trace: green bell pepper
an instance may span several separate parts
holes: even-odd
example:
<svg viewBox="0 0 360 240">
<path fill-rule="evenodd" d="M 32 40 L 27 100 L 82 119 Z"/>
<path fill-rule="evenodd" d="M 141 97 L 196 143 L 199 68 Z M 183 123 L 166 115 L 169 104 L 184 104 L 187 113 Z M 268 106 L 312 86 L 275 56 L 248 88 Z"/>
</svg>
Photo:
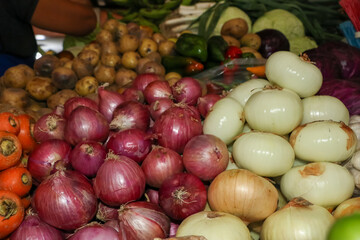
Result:
<svg viewBox="0 0 360 240">
<path fill-rule="evenodd" d="M 177 53 L 183 56 L 188 57 L 192 57 L 198 59 L 202 62 L 206 62 L 208 53 L 207 52 L 207 42 L 205 38 L 199 35 L 194 34 L 190 33 L 184 33 L 180 35 L 180 36 L 177 40 L 175 45 L 175 49 Z"/>
<path fill-rule="evenodd" d="M 224 40 L 222 36 L 215 35 L 211 37 L 210 37 L 207 43 L 208 54 L 208 58 L 213 61 L 220 61 L 220 62 L 225 60 L 225 53 L 228 47 L 228 43 Z"/>
</svg>

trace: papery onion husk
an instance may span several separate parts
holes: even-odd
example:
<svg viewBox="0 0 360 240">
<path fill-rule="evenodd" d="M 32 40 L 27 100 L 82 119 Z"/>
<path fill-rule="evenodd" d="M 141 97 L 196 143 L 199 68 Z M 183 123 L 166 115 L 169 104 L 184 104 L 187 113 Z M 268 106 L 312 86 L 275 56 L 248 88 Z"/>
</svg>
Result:
<svg viewBox="0 0 360 240">
<path fill-rule="evenodd" d="M 109 226 L 95 222 L 92 222 L 76 230 L 74 234 L 72 234 L 70 238 L 67 239 L 72 240 L 86 240 L 90 239 L 103 240 L 119 240 L 118 232 L 113 228 Z"/>
<path fill-rule="evenodd" d="M 110 129 L 112 130 L 119 131 L 132 128 L 137 128 L 141 130 L 145 131 L 149 128 L 150 122 L 150 112 L 147 106 L 143 104 L 136 101 L 125 101 L 114 109 L 113 117 L 110 123 Z"/>
<path fill-rule="evenodd" d="M 42 221 L 36 213 L 28 213 L 30 214 L 26 215 L 24 219 L 18 228 L 10 235 L 9 240 L 27 240 L 31 239 L 42 240 L 61 240 L 65 239 L 63 233 L 58 229 Z"/>
<path fill-rule="evenodd" d="M 37 145 L 34 150 L 30 153 L 28 158 L 27 167 L 30 172 L 32 176 L 36 181 L 40 182 L 47 178 L 50 175 L 60 170 L 69 169 L 71 166 L 70 159 L 69 157 L 72 149 L 70 144 L 64 140 L 55 139 L 51 139 L 43 142 Z"/>
<path fill-rule="evenodd" d="M 188 141 L 193 137 L 202 134 L 202 125 L 199 113 L 195 111 L 188 106 L 183 104 L 175 105 L 171 107 L 162 114 L 155 120 L 153 128 L 154 132 L 157 136 L 159 145 L 169 148 L 179 153 L 182 153 L 185 146 Z"/>
<path fill-rule="evenodd" d="M 183 237 L 191 235 L 204 236 L 208 240 L 217 240 L 221 239 L 232 240 L 251 240 L 250 232 L 245 223 L 239 218 L 235 216 L 228 213 L 212 211 L 202 211 L 189 216 L 181 222 L 178 228 L 176 233 L 176 237 Z"/>
<path fill-rule="evenodd" d="M 230 213 L 241 218 L 246 224 L 263 220 L 272 214 L 277 209 L 278 196 L 278 192 L 272 183 L 268 180 L 255 174 L 248 170 L 244 169 L 233 169 L 224 171 L 215 177 L 215 178 L 211 183 L 208 189 L 208 201 L 212 210 Z"/>
<path fill-rule="evenodd" d="M 263 240 L 278 240 L 301 239 L 325 239 L 329 230 L 335 219 L 328 210 L 320 206 L 311 203 L 305 199 L 300 197 L 293 199 L 286 205 L 268 217 L 264 222 L 261 229 L 260 238 Z"/>
<path fill-rule="evenodd" d="M 86 176 L 91 178 L 95 176 L 99 168 L 105 160 L 106 156 L 106 149 L 101 143 L 94 141 L 88 140 L 80 141 L 71 151 L 69 157 L 71 164 L 73 168 Z"/>
<path fill-rule="evenodd" d="M 116 207 L 126 203 L 140 199 L 145 191 L 145 184 L 146 186 L 145 176 L 140 166 L 133 160 L 125 156 L 120 156 L 110 152 L 105 161 L 99 169 L 95 178 L 94 177 L 93 185 L 96 195 L 101 201 L 110 206 Z"/>
<path fill-rule="evenodd" d="M 64 133 L 65 128 L 67 120 L 62 116 L 55 113 L 49 113 L 44 115 L 43 115 L 35 122 L 33 131 L 34 139 L 38 142 L 43 142 L 50 139 L 58 139 L 62 140 L 65 138 Z"/>
<path fill-rule="evenodd" d="M 32 205 L 39 216 L 41 220 L 57 228 L 68 231 L 74 230 L 86 224 L 95 216 L 98 202 L 90 181 L 83 175 L 76 171 L 67 170 L 56 172 L 40 183 L 36 189 L 32 199 Z"/>
<path fill-rule="evenodd" d="M 126 239 L 147 240 L 157 238 L 165 238 L 168 236 L 170 229 L 170 220 L 166 214 L 162 210 L 159 206 L 155 204 L 150 202 L 141 201 L 137 201 L 131 203 L 125 204 L 120 207 L 119 214 L 119 233 L 120 239 Z"/>
<path fill-rule="evenodd" d="M 146 179 L 147 184 L 152 187 L 159 188 L 164 180 L 169 177 L 173 175 L 184 171 L 184 167 L 181 155 L 173 150 L 172 149 L 159 146 L 153 146 L 152 150 L 148 153 L 141 165 L 141 167 L 144 172 Z"/>
<path fill-rule="evenodd" d="M 204 181 L 209 181 L 215 178 L 218 174 L 222 172 L 227 168 L 229 159 L 229 155 L 228 151 L 227 146 L 221 139 L 213 135 L 207 134 L 203 134 L 191 138 L 185 146 L 183 153 L 183 161 L 186 171 L 193 174 L 199 178 Z"/>
<path fill-rule="evenodd" d="M 130 158 L 136 162 L 140 163 L 144 160 L 147 155 L 151 150 L 152 142 L 149 135 L 145 131 L 138 129 L 135 128 L 131 129 L 126 129 L 122 131 L 116 133 L 110 136 L 106 144 L 106 148 L 109 152 L 109 150 L 118 155 L 122 155 Z"/>
<path fill-rule="evenodd" d="M 166 214 L 173 220 L 177 220 L 181 221 L 192 214 L 202 211 L 206 207 L 207 195 L 206 188 L 203 182 L 199 178 L 192 174 L 188 173 L 177 173 L 164 180 L 159 190 L 159 204 Z"/>
<path fill-rule="evenodd" d="M 67 120 L 67 123 L 65 129 L 65 140 L 72 145 L 76 145 L 81 141 L 87 140 L 91 140 L 95 141 L 102 142 L 106 140 L 109 134 L 110 129 L 109 124 L 104 116 L 99 112 L 90 108 L 82 106 L 80 106 L 74 109 Z"/>
<path fill-rule="evenodd" d="M 115 207 L 108 206 L 100 201 L 99 202 L 96 215 L 96 219 L 100 220 L 102 222 L 106 222 L 110 220 L 117 220 L 118 218 L 118 209 L 119 208 Z"/>
</svg>

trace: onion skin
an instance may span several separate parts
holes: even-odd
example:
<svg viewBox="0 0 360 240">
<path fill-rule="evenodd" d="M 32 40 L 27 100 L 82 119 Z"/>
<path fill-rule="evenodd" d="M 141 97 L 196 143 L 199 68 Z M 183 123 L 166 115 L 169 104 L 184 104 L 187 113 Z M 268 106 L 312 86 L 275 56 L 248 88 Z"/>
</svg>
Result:
<svg viewBox="0 0 360 240">
<path fill-rule="evenodd" d="M 128 88 L 126 88 L 122 94 L 126 102 L 127 101 L 136 101 L 142 103 L 146 102 L 145 101 L 145 98 L 143 93 L 142 91 L 132 87 Z"/>
<path fill-rule="evenodd" d="M 119 240 L 118 233 L 115 229 L 110 226 L 105 225 L 96 223 L 91 223 L 87 225 L 76 230 L 74 234 L 69 238 L 67 239 L 72 240 L 86 240 L 90 239 L 103 240 Z"/>
<path fill-rule="evenodd" d="M 145 99 L 148 104 L 150 104 L 153 102 L 162 98 L 165 98 L 172 99 L 172 90 L 170 86 L 168 81 L 158 80 L 148 84 L 146 88 L 145 88 L 143 92 Z"/>
<path fill-rule="evenodd" d="M 99 111 L 105 118 L 109 123 L 112 120 L 113 116 L 113 112 L 116 107 L 125 101 L 126 101 L 124 96 L 118 92 L 107 90 L 103 87 L 99 87 L 98 92 L 99 97 L 99 101 L 98 105 L 99 107 Z"/>
<path fill-rule="evenodd" d="M 139 102 L 135 101 L 126 101 L 116 107 L 113 113 L 113 117 L 110 123 L 110 129 L 113 130 L 119 131 L 132 128 L 136 128 L 145 131 L 149 128 L 150 124 L 150 112 L 147 106 Z"/>
<path fill-rule="evenodd" d="M 132 84 L 132 87 L 139 90 L 143 92 L 149 83 L 159 80 L 163 80 L 163 79 L 160 75 L 153 73 L 141 73 L 143 74 L 138 74 L 134 80 Z"/>
<path fill-rule="evenodd" d="M 149 202 L 141 201 L 129 203 L 121 206 L 119 212 L 119 233 L 120 239 L 124 239 L 145 240 L 157 238 L 166 238 L 170 231 L 170 220 L 166 214 L 162 210 L 159 206 L 153 203 Z"/>
<path fill-rule="evenodd" d="M 227 168 L 229 160 L 229 155 L 228 151 L 227 146 L 221 139 L 213 135 L 206 134 L 202 134 L 194 137 L 188 141 L 188 142 L 185 146 L 183 154 L 183 161 L 186 171 L 193 174 L 199 178 L 204 181 L 209 181 L 213 179 Z"/>
<path fill-rule="evenodd" d="M 159 145 L 169 148 L 179 153 L 182 153 L 185 146 L 188 141 L 193 137 L 202 134 L 202 125 L 200 117 L 200 113 L 196 112 L 186 105 L 174 105 L 174 106 L 165 111 L 159 118 L 155 120 L 153 128 L 155 136 L 157 134 Z"/>
<path fill-rule="evenodd" d="M 164 112 L 168 109 L 173 106 L 174 102 L 170 99 L 166 98 L 161 98 L 163 99 L 159 99 L 153 102 L 148 106 L 149 108 L 150 113 L 153 120 L 155 120 Z"/>
<path fill-rule="evenodd" d="M 142 162 L 141 167 L 144 172 L 146 179 L 147 184 L 152 187 L 159 188 L 164 180 L 174 174 L 179 173 L 184 171 L 184 167 L 181 155 L 171 149 L 159 146 L 155 146 Z"/>
<path fill-rule="evenodd" d="M 138 199 L 142 196 L 145 191 L 145 187 L 146 183 L 145 176 L 140 166 L 133 160 L 125 156 L 121 156 L 113 154 L 108 154 L 108 157 L 99 169 L 93 183 L 94 190 L 98 198 L 107 205 L 115 207 Z"/>
<path fill-rule="evenodd" d="M 71 164 L 73 168 L 86 176 L 91 178 L 95 176 L 99 168 L 105 160 L 106 156 L 106 150 L 104 146 L 100 143 L 95 141 L 89 141 L 85 140 L 87 141 L 82 141 L 77 144 L 71 151 L 69 156 Z"/>
<path fill-rule="evenodd" d="M 24 219 L 21 224 L 11 235 L 9 239 L 10 240 L 26 240 L 31 239 L 42 240 L 46 240 L 50 239 L 55 240 L 61 240 L 65 239 L 63 233 L 59 230 L 54 227 L 49 225 L 40 219 L 38 215 L 36 214 L 28 214 Z"/>
<path fill-rule="evenodd" d="M 59 171 L 52 175 L 41 183 L 36 189 L 32 199 L 32 204 L 39 216 L 41 220 L 57 228 L 68 231 L 74 230 L 86 224 L 95 216 L 97 207 L 97 199 L 90 181 L 83 175 L 76 171 L 66 170 L 64 171 Z"/>
<path fill-rule="evenodd" d="M 212 108 L 215 103 L 222 98 L 222 96 L 217 94 L 206 94 L 206 95 L 199 97 L 196 105 L 199 112 L 204 119 L 208 113 Z"/>
<path fill-rule="evenodd" d="M 89 98 L 83 97 L 73 97 L 69 99 L 64 103 L 64 112 L 63 114 L 65 119 L 67 119 L 70 115 L 73 110 L 80 106 L 83 106 L 91 108 L 98 111 L 99 109 L 98 103 L 96 101 Z"/>
<path fill-rule="evenodd" d="M 65 138 L 64 133 L 65 127 L 67 122 L 65 118 L 63 116 L 53 113 L 49 113 L 42 116 L 35 122 L 34 127 L 33 133 L 35 141 L 40 142 L 40 143 L 50 139 L 58 139 L 62 140 Z"/>
<path fill-rule="evenodd" d="M 87 107 L 80 106 L 73 110 L 68 119 L 65 129 L 65 137 L 66 141 L 75 146 L 77 144 L 81 141 L 86 140 L 91 140 L 95 141 L 102 142 L 106 140 L 109 134 L 110 128 L 108 123 L 105 117 L 99 112 Z"/>
<path fill-rule="evenodd" d="M 263 220 L 272 214 L 277 209 L 278 193 L 276 189 L 268 180 L 253 173 L 248 170 L 242 169 L 233 169 L 231 170 L 227 170 L 217 175 L 208 188 L 208 201 L 210 206 L 213 211 L 219 211 L 229 213 L 239 217 L 246 223 L 256 222 Z"/>
<path fill-rule="evenodd" d="M 166 179 L 161 186 L 159 190 L 159 204 L 164 211 L 171 219 L 180 221 L 193 214 L 201 211 L 205 209 L 207 198 L 207 192 L 205 186 L 201 180 L 193 174 L 187 173 L 178 173 Z"/>
<path fill-rule="evenodd" d="M 180 79 L 175 83 L 175 84 L 171 86 L 173 95 L 175 102 L 182 103 L 184 103 L 193 106 L 197 104 L 198 98 L 202 96 L 202 88 L 199 82 L 195 78 L 189 77 L 184 77 Z"/>
<path fill-rule="evenodd" d="M 98 207 L 96 217 L 99 220 L 103 222 L 106 222 L 110 220 L 117 220 L 118 218 L 118 208 L 116 207 L 111 207 L 106 205 L 100 201 L 98 205 Z"/>
<path fill-rule="evenodd" d="M 51 139 L 43 142 L 37 145 L 35 149 L 29 154 L 27 167 L 30 172 L 32 176 L 36 181 L 41 182 L 49 176 L 59 170 L 69 169 L 71 166 L 70 159 L 69 157 L 72 150 L 70 144 L 64 140 L 55 139 Z"/>
<path fill-rule="evenodd" d="M 147 133 L 139 129 L 133 128 L 135 129 L 127 129 L 116 133 L 112 135 L 109 138 L 106 144 L 106 149 L 118 155 L 122 155 L 130 158 L 136 162 L 140 163 L 144 160 L 147 155 L 151 150 L 152 141 Z"/>
</svg>

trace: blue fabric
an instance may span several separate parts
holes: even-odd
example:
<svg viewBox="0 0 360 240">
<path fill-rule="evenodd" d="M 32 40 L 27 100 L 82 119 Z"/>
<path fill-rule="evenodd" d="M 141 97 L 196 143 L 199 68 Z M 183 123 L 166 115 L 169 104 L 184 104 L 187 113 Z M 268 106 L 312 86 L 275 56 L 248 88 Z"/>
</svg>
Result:
<svg viewBox="0 0 360 240">
<path fill-rule="evenodd" d="M 21 64 L 25 64 L 32 68 L 34 63 L 35 59 L 34 57 L 24 58 L 16 57 L 12 55 L 0 53 L 0 76 L 2 76 L 8 68 Z"/>
</svg>

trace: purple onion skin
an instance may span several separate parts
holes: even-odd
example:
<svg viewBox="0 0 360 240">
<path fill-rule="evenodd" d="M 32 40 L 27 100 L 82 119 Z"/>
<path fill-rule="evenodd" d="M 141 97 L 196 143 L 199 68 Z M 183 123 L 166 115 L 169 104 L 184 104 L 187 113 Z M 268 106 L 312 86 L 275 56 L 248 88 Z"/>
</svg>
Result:
<svg viewBox="0 0 360 240">
<path fill-rule="evenodd" d="M 72 231 L 88 223 L 96 214 L 98 199 L 97 199 L 90 181 L 82 174 L 76 171 L 68 170 L 63 171 L 59 171 L 49 177 L 39 184 L 34 193 L 32 200 L 32 205 L 39 216 L 41 220 L 59 229 L 67 231 Z"/>
<path fill-rule="evenodd" d="M 275 29 L 265 29 L 255 33 L 260 36 L 261 40 L 261 44 L 259 50 L 258 50 L 261 55 L 265 58 L 267 58 L 274 53 L 278 51 L 289 51 L 290 47 L 289 41 L 288 40 L 284 34 L 279 31 Z"/>
<path fill-rule="evenodd" d="M 26 216 L 20 226 L 11 234 L 9 239 L 12 240 L 29 240 L 33 239 L 40 240 L 64 240 L 65 238 L 63 233 L 59 230 L 49 225 L 43 221 L 35 214 L 31 214 Z"/>
<path fill-rule="evenodd" d="M 49 113 L 40 117 L 36 122 L 34 126 L 33 133 L 34 137 L 37 142 L 43 142 L 50 139 L 57 139 L 64 140 L 65 138 L 64 133 L 67 120 L 62 116 L 55 113 Z"/>
<path fill-rule="evenodd" d="M 72 240 L 119 240 L 118 232 L 112 227 L 106 225 L 100 224 L 90 224 L 88 225 L 83 227 L 79 229 L 69 238 L 67 239 Z"/>
</svg>

